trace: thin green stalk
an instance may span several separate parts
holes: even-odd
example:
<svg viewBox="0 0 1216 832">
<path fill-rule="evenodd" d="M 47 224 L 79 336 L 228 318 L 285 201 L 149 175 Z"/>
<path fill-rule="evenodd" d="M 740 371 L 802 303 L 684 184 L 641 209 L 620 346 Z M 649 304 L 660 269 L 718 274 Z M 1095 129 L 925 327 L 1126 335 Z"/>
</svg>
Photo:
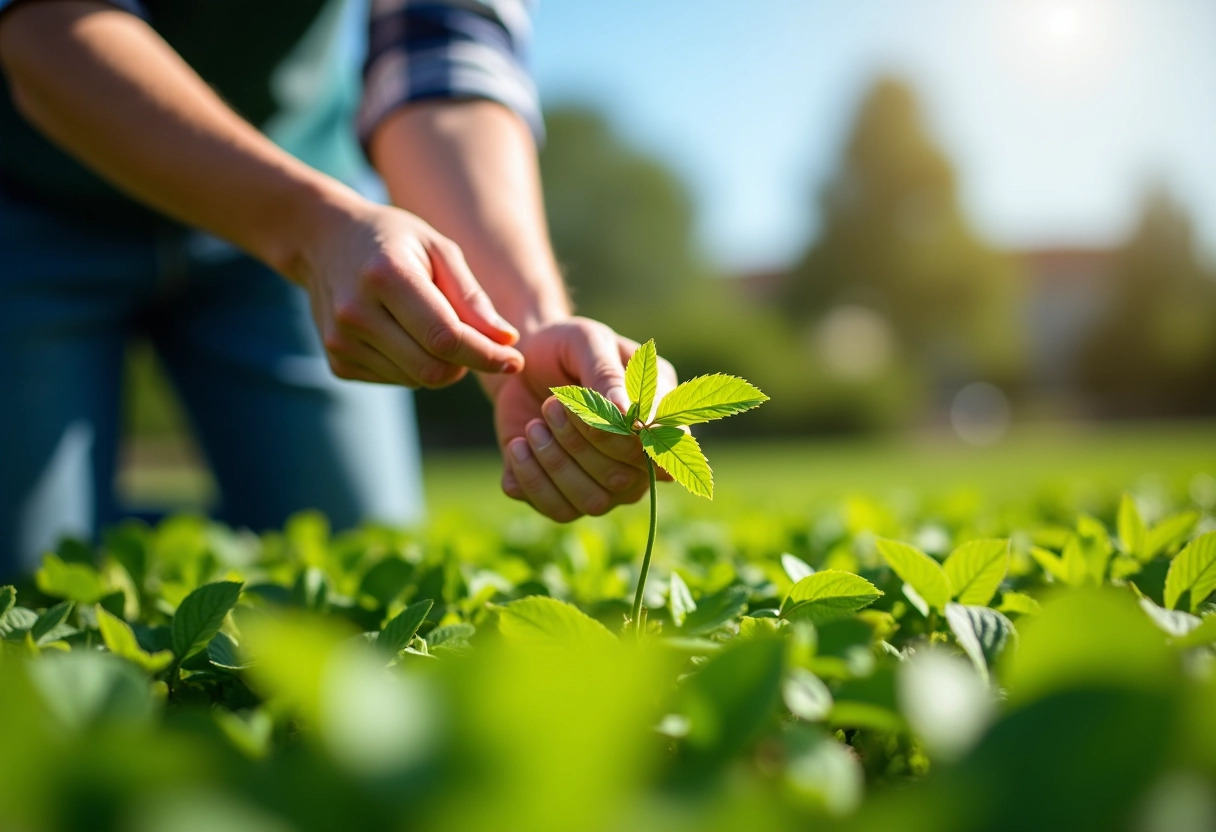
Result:
<svg viewBox="0 0 1216 832">
<path fill-rule="evenodd" d="M 650 518 L 648 538 L 637 586 L 632 612 L 632 620 L 636 634 L 640 636 L 643 628 L 641 617 L 642 606 L 645 584 L 651 560 L 657 525 L 657 487 L 655 467 L 648 455 L 646 459 L 648 469 L 650 486 Z"/>
</svg>

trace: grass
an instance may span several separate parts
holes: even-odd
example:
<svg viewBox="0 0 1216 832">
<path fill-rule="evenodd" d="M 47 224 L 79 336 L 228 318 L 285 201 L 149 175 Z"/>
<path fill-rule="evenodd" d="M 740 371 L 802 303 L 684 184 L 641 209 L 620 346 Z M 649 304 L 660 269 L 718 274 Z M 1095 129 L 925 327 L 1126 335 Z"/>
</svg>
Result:
<svg viewBox="0 0 1216 832">
<path fill-rule="evenodd" d="M 1216 492 L 1216 423 L 1144 423 L 1108 426 L 1077 424 L 1025 426 L 1013 432 L 1003 443 L 987 448 L 970 447 L 947 435 L 915 434 L 884 438 L 811 439 L 739 442 L 711 437 L 704 443 L 718 480 L 714 504 L 672 488 L 663 488 L 662 502 L 668 510 L 696 513 L 741 507 L 794 511 L 859 493 L 891 500 L 913 495 L 926 500 L 975 489 L 997 503 L 1019 499 L 1044 489 L 1110 491 L 1137 485 Z M 528 510 L 502 496 L 499 488 L 500 462 L 494 451 L 427 454 L 424 483 L 430 511 L 436 515 L 468 509 L 495 518 Z M 214 492 L 210 478 L 194 458 L 174 448 L 136 448 L 128 457 L 118 483 L 128 505 L 166 509 L 203 507 Z M 645 512 L 645 505 L 627 510 Z"/>
</svg>

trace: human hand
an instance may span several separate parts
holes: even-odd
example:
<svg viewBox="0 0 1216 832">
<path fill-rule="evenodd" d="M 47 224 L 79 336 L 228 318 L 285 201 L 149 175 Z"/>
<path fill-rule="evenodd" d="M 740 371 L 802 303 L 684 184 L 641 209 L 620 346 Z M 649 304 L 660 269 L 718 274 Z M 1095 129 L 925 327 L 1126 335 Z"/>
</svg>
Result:
<svg viewBox="0 0 1216 832">
<path fill-rule="evenodd" d="M 429 388 L 443 387 L 459 380 L 470 368 L 486 373 L 517 373 L 525 366 L 522 354 L 510 346 L 518 340 L 518 332 L 500 316 L 470 270 L 459 247 L 416 216 L 405 211 L 368 202 L 356 202 L 338 213 L 307 252 L 299 274 L 310 295 L 313 316 L 334 374 L 342 378 Z"/>
<path fill-rule="evenodd" d="M 548 388 L 572 383 L 597 389 L 625 412 L 629 404 L 625 389 L 624 368 L 638 344 L 619 335 L 606 325 L 589 319 L 574 317 L 544 327 L 522 339 L 519 346 L 526 359 L 522 374 L 489 378 L 483 381 L 494 404 L 495 425 L 504 462 L 502 490 L 512 498 L 528 502 L 542 514 L 563 523 L 585 515 L 600 516 L 616 506 L 637 501 L 650 487 L 645 454 L 637 437 L 600 432 L 570 415 Z M 676 385 L 676 374 L 670 363 L 660 358 L 659 396 Z"/>
</svg>

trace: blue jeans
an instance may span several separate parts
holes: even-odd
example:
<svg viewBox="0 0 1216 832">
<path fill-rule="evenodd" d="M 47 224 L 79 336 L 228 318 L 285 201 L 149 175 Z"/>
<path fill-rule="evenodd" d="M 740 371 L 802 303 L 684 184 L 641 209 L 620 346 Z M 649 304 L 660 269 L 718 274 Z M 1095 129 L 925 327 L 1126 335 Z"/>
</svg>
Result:
<svg viewBox="0 0 1216 832">
<path fill-rule="evenodd" d="M 330 372 L 309 314 L 306 293 L 213 237 L 173 230 L 116 231 L 58 215 L 0 192 L 0 577 L 34 569 L 41 554 L 66 535 L 88 539 L 122 514 L 112 491 L 120 426 L 120 386 L 125 344 L 134 336 L 146 336 L 157 350 L 189 414 L 197 438 L 220 486 L 219 518 L 258 530 L 279 526 L 290 513 L 310 507 L 325 511 L 336 529 L 371 520 L 407 525 L 421 520 L 423 506 L 417 436 L 409 390 L 337 380 Z"/>
</svg>

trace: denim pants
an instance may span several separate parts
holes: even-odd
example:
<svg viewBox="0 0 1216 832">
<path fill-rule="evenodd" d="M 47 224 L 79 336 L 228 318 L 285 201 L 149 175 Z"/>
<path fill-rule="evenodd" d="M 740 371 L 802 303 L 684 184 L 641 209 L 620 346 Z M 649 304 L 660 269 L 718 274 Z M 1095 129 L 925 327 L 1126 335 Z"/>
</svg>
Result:
<svg viewBox="0 0 1216 832">
<path fill-rule="evenodd" d="M 410 390 L 338 380 L 330 372 L 310 317 L 306 293 L 215 238 L 174 229 L 118 231 L 60 215 L 0 192 L 0 578 L 34 569 L 41 554 L 64 536 L 94 539 L 99 529 L 121 517 L 113 490 L 121 412 L 120 391 L 124 349 L 131 337 L 146 336 L 156 349 L 187 410 L 193 428 L 220 488 L 219 519 L 256 530 L 279 526 L 290 513 L 307 508 L 324 510 L 337 530 L 368 519 L 404 525 L 420 521 L 423 508 L 418 444 Z"/>
</svg>

